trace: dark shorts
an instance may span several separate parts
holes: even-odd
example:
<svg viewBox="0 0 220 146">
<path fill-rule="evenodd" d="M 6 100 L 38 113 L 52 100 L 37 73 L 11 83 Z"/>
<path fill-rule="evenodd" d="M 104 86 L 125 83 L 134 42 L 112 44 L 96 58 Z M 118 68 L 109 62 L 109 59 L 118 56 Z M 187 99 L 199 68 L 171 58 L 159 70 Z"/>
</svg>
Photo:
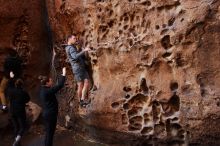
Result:
<svg viewBox="0 0 220 146">
<path fill-rule="evenodd" d="M 89 79 L 89 75 L 87 71 L 83 70 L 82 71 L 74 73 L 74 77 L 77 82 L 81 82 L 85 80 L 85 79 Z"/>
</svg>

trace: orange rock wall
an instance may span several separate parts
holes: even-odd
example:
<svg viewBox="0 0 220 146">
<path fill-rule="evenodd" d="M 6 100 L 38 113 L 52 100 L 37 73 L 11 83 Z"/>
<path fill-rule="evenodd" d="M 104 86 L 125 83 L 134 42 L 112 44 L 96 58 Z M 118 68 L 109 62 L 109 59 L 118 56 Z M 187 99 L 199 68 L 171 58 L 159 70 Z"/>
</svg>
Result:
<svg viewBox="0 0 220 146">
<path fill-rule="evenodd" d="M 116 131 L 146 139 L 150 143 L 165 141 L 183 144 L 219 145 L 220 114 L 220 63 L 219 59 L 220 53 L 219 46 L 220 34 L 220 2 L 216 0 L 142 0 L 63 0 L 29 1 L 24 0 L 20 1 L 0 1 L 0 57 L 1 65 L 7 52 L 3 47 L 14 46 L 24 59 L 26 64 L 25 71 L 26 83 L 33 96 L 37 98 L 38 74 L 47 74 L 50 70 L 54 75 L 58 74 L 63 66 L 68 66 L 68 79 L 65 88 L 59 97 L 60 107 L 59 123 L 71 121 L 73 127 L 80 118 L 85 124 L 101 129 Z M 93 51 L 88 54 L 91 64 L 90 72 L 94 89 L 91 92 L 92 103 L 85 109 L 78 108 L 78 99 L 75 95 L 76 85 L 62 45 L 66 43 L 66 37 L 72 33 L 77 33 L 83 45 L 92 47 Z"/>
<path fill-rule="evenodd" d="M 67 0 L 65 1 L 56 1 L 54 6 L 56 10 L 50 13 L 53 17 L 51 23 L 54 30 L 54 34 L 57 45 L 61 48 L 60 44 L 65 42 L 65 38 L 68 34 L 75 33 L 80 35 L 84 45 L 92 47 L 93 51 L 89 53 L 92 65 L 92 76 L 96 90 L 92 92 L 92 104 L 85 110 L 78 110 L 79 114 L 86 116 L 85 121 L 87 124 L 107 129 L 131 133 L 142 136 L 151 137 L 162 140 L 173 140 L 175 139 L 181 143 L 187 143 L 188 139 L 191 143 L 204 142 L 203 137 L 216 136 L 219 134 L 219 130 L 212 129 L 219 129 L 220 125 L 214 123 L 219 123 L 219 98 L 220 92 L 219 87 L 220 75 L 219 70 L 220 64 L 219 57 L 220 53 L 219 48 L 219 38 L 220 14 L 219 10 L 220 2 L 213 0 L 204 1 L 200 0 L 170 0 L 166 1 L 158 0 L 123 0 L 119 1 L 115 0 L 105 0 L 75 1 Z"/>
</svg>

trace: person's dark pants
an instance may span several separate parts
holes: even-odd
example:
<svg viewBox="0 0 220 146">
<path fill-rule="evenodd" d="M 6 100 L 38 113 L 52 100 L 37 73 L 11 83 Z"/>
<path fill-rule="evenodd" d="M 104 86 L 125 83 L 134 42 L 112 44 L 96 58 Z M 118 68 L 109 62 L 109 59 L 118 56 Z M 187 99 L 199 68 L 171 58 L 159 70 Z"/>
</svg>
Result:
<svg viewBox="0 0 220 146">
<path fill-rule="evenodd" d="M 12 113 L 12 120 L 14 127 L 15 136 L 20 135 L 21 137 L 24 133 L 26 128 L 26 113 Z"/>
<path fill-rule="evenodd" d="M 44 115 L 45 125 L 45 129 L 46 133 L 45 138 L 45 146 L 53 146 L 53 139 L 56 128 L 57 120 L 57 114 L 55 113 L 51 114 L 46 114 Z"/>
</svg>

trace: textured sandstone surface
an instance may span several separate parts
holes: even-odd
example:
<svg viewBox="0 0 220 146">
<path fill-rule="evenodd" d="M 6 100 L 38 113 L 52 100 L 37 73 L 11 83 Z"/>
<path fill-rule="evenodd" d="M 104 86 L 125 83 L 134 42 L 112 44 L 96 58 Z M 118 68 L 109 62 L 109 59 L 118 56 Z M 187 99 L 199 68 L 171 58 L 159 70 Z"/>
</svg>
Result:
<svg viewBox="0 0 220 146">
<path fill-rule="evenodd" d="M 62 45 L 65 41 L 64 37 L 71 33 L 78 33 L 81 37 L 84 45 L 93 46 L 93 52 L 88 53 L 91 61 L 92 75 L 93 82 L 97 90 L 92 91 L 92 104 L 86 109 L 80 109 L 76 112 L 83 116 L 85 123 L 101 128 L 129 133 L 151 139 L 160 140 L 176 141 L 183 144 L 188 142 L 196 144 L 214 144 L 219 143 L 219 115 L 220 75 L 219 71 L 220 63 L 219 36 L 220 20 L 220 5 L 219 1 L 211 0 L 169 0 L 165 1 L 159 0 L 107 0 L 73 1 L 69 0 L 63 1 L 56 0 L 54 5 L 51 4 L 54 8 L 50 14 L 51 18 L 51 26 L 54 31 L 55 43 L 58 47 L 57 50 L 62 50 Z M 65 62 L 64 58 L 60 63 L 61 65 Z"/>
<path fill-rule="evenodd" d="M 116 0 L 46 0 L 49 19 L 53 39 L 51 40 L 47 28 L 47 22 L 43 11 L 39 12 L 45 6 L 43 1 L 35 2 L 39 5 L 28 5 L 34 9 L 27 9 L 27 5 L 19 2 L 16 6 L 22 6 L 23 9 L 15 9 L 8 14 L 6 9 L 12 7 L 11 0 L 0 6 L 1 16 L 0 31 L 6 33 L 0 35 L 0 45 L 4 46 L 11 44 L 25 43 L 26 50 L 22 48 L 18 51 L 23 53 L 29 62 L 26 69 L 35 74 L 46 71 L 45 67 L 52 61 L 51 72 L 56 75 L 64 65 L 68 67 L 68 78 L 66 86 L 59 98 L 60 106 L 59 122 L 63 123 L 67 127 L 76 126 L 78 121 L 81 126 L 90 125 L 92 129 L 87 128 L 87 133 L 101 139 L 106 137 L 112 141 L 117 139 L 128 140 L 125 135 L 130 135 L 136 137 L 136 141 L 140 138 L 147 140 L 141 145 L 150 144 L 160 145 L 168 141 L 168 145 L 175 144 L 185 145 L 189 143 L 193 145 L 216 145 L 220 144 L 219 138 L 220 130 L 220 52 L 219 46 L 220 34 L 220 1 L 215 0 Z M 80 35 L 82 45 L 90 46 L 94 49 L 88 55 L 90 62 L 90 73 L 93 83 L 93 88 L 91 92 L 92 104 L 85 109 L 78 108 L 78 99 L 75 94 L 76 85 L 64 51 L 65 37 L 72 33 L 76 33 Z M 101 129 L 120 132 L 113 135 L 103 134 Z M 29 14 L 22 19 L 28 19 L 27 23 L 17 25 L 24 13 Z M 28 27 L 28 32 L 17 33 L 19 29 Z M 28 40 L 16 39 L 27 35 Z M 32 61 L 37 69 L 33 71 L 31 65 Z M 53 44 L 53 49 L 49 50 L 50 46 L 50 40 Z M 36 59 L 41 65 L 34 64 Z M 55 54 L 50 61 L 51 53 Z"/>
</svg>

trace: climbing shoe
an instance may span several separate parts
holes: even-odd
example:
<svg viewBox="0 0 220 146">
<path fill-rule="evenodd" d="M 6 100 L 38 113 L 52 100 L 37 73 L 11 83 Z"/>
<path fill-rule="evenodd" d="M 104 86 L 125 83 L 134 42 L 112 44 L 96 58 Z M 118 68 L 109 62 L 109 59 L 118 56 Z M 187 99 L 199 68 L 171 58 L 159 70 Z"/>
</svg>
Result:
<svg viewBox="0 0 220 146">
<path fill-rule="evenodd" d="M 82 101 L 80 98 L 80 107 L 85 107 L 85 103 L 83 99 Z"/>
<path fill-rule="evenodd" d="M 8 110 L 7 106 L 2 106 L 1 109 L 4 113 L 8 112 Z"/>
<path fill-rule="evenodd" d="M 91 99 L 86 99 L 85 101 L 84 99 L 84 104 L 87 105 L 91 103 Z"/>
</svg>

